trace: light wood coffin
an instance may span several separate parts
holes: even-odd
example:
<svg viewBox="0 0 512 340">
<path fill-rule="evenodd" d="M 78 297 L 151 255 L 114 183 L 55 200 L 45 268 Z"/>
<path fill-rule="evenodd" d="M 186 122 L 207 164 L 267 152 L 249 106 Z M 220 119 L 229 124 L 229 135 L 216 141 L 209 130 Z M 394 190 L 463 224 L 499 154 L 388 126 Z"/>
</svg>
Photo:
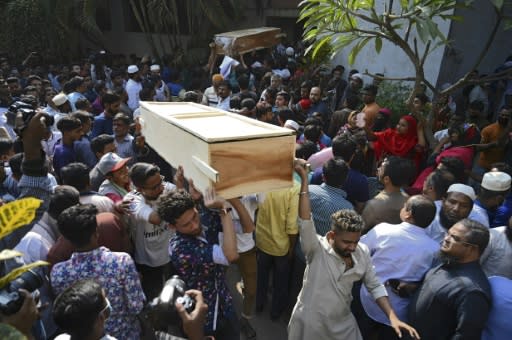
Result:
<svg viewBox="0 0 512 340">
<path fill-rule="evenodd" d="M 217 34 L 214 36 L 215 48 L 216 54 L 234 56 L 247 53 L 255 50 L 272 47 L 276 45 L 280 42 L 280 38 L 285 35 L 281 32 L 280 28 L 268 27 L 260 27 L 258 28 L 247 29 Z"/>
<path fill-rule="evenodd" d="M 293 164 L 295 141 L 293 131 L 255 120 L 236 114 L 193 103 L 173 103 L 141 102 L 141 119 L 142 132 L 148 143 L 167 161 L 175 167 L 183 165 L 186 177 L 192 178 L 196 187 L 202 191 L 210 186 L 214 186 L 217 192 L 225 198 L 231 198 L 247 194 L 275 190 L 292 186 Z"/>
</svg>

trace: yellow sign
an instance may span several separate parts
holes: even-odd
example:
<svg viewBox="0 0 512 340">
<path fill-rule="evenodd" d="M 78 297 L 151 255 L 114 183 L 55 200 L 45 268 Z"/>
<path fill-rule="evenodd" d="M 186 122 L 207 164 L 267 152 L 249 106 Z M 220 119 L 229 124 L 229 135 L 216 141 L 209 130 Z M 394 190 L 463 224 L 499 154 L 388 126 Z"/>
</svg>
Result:
<svg viewBox="0 0 512 340">
<path fill-rule="evenodd" d="M 0 261 L 2 261 L 14 258 L 20 256 L 24 255 L 23 254 L 17 251 L 8 249 L 5 249 L 0 252 Z"/>
<path fill-rule="evenodd" d="M 0 278 L 0 289 L 19 276 L 33 268 L 40 266 L 47 265 L 49 265 L 49 263 L 44 261 L 37 261 L 17 268 L 13 270 L 8 274 L 3 277 Z"/>
<path fill-rule="evenodd" d="M 31 223 L 35 217 L 37 208 L 41 205 L 42 201 L 34 198 L 24 198 L 6 204 L 0 207 L 0 239 L 7 235 L 18 228 Z"/>
</svg>

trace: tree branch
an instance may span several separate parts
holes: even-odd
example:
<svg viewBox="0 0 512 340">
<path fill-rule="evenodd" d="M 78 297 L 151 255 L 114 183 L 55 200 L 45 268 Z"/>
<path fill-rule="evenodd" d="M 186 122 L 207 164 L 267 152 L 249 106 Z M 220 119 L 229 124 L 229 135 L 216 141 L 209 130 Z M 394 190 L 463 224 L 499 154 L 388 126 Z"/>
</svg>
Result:
<svg viewBox="0 0 512 340">
<path fill-rule="evenodd" d="M 464 77 L 460 79 L 455 83 L 449 87 L 439 93 L 443 94 L 447 94 L 452 92 L 468 84 L 479 84 L 494 81 L 506 79 L 512 76 L 512 68 L 505 70 L 498 73 L 489 75 L 481 78 L 475 79 L 465 79 Z"/>
<path fill-rule="evenodd" d="M 424 64 L 429 53 L 430 48 L 431 44 L 431 42 L 433 41 L 429 40 L 426 45 L 424 54 L 420 61 L 420 65 L 423 69 L 424 65 Z"/>
<path fill-rule="evenodd" d="M 409 77 L 387 77 L 376 74 L 373 74 L 371 73 L 367 70 L 365 70 L 365 72 L 363 74 L 368 76 L 374 79 L 380 80 L 399 81 L 415 81 L 416 79 L 417 78 L 413 76 Z"/>
</svg>

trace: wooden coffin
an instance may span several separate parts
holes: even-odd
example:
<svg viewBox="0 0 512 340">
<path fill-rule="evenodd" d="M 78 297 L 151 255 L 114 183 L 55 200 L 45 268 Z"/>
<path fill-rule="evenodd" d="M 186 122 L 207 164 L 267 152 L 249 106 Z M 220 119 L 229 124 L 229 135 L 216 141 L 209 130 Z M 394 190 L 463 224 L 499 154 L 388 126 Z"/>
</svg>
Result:
<svg viewBox="0 0 512 340">
<path fill-rule="evenodd" d="M 177 103 L 141 102 L 141 128 L 147 142 L 167 161 L 175 167 L 183 165 L 186 177 L 192 178 L 196 187 L 202 191 L 212 185 L 223 198 L 232 198 L 251 193 L 271 191 L 292 186 L 293 165 L 295 138 L 293 131 L 245 117 L 240 115 L 193 103 Z"/>
<path fill-rule="evenodd" d="M 280 38 L 285 35 L 281 32 L 280 28 L 268 27 L 261 27 L 256 28 L 234 31 L 214 35 L 215 49 L 215 54 L 226 55 L 234 57 L 240 54 L 244 54 L 252 51 L 275 46 L 280 42 Z"/>
</svg>

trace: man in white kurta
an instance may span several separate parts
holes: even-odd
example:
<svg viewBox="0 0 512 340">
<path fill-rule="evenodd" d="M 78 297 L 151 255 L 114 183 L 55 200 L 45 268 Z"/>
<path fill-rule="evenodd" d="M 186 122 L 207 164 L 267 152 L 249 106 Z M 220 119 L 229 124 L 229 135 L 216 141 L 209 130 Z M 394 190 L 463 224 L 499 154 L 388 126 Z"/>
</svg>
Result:
<svg viewBox="0 0 512 340">
<path fill-rule="evenodd" d="M 352 296 L 351 292 L 354 282 L 362 279 L 365 286 L 388 316 L 394 329 L 405 328 L 412 336 L 417 334 L 414 329 L 399 320 L 389 304 L 386 289 L 375 275 L 368 248 L 363 244 L 358 243 L 360 232 L 364 226 L 362 219 L 357 213 L 349 210 L 343 210 L 334 214 L 342 217 L 336 229 L 343 229 L 347 231 L 329 231 L 325 237 L 317 235 L 311 215 L 307 179 L 307 175 L 303 167 L 304 160 L 296 160 L 295 170 L 301 177 L 301 188 L 299 196 L 299 222 L 301 246 L 306 259 L 307 265 L 304 275 L 303 286 L 296 303 L 288 326 L 288 340 L 313 340 L 328 339 L 363 340 L 356 321 L 350 310 Z M 359 225 L 351 227 L 352 222 Z"/>
</svg>

